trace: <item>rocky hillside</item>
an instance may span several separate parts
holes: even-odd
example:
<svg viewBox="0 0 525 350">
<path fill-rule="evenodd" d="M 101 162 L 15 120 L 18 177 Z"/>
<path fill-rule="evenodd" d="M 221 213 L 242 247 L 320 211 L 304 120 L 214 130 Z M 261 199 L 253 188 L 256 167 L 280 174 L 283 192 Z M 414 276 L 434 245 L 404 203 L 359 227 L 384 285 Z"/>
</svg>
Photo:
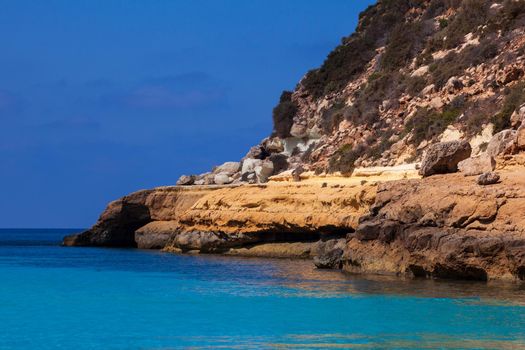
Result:
<svg viewBox="0 0 525 350">
<path fill-rule="evenodd" d="M 356 167 L 389 166 L 419 162 L 429 145 L 437 141 L 468 140 L 474 156 L 484 151 L 492 135 L 504 129 L 519 127 L 525 111 L 519 108 L 525 101 L 525 0 L 380 0 L 360 15 L 358 27 L 352 35 L 342 39 L 342 43 L 329 54 L 322 66 L 307 73 L 293 91 L 284 91 L 273 113 L 274 129 L 272 135 L 250 150 L 241 164 L 236 162 L 202 175 L 182 178 L 178 184 L 224 184 L 234 182 L 266 182 L 270 176 L 284 172 L 349 173 Z"/>
</svg>

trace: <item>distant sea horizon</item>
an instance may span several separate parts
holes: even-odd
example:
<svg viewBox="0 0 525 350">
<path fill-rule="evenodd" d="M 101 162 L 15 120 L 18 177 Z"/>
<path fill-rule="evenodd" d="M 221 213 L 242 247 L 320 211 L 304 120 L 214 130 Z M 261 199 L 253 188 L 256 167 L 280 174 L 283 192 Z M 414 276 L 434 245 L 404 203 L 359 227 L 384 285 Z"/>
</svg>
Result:
<svg viewBox="0 0 525 350">
<path fill-rule="evenodd" d="M 381 276 L 355 276 L 336 271 L 316 270 L 310 260 L 241 258 L 212 255 L 178 255 L 151 250 L 71 247 L 60 247 L 62 237 L 79 229 L 0 229 L 0 325 L 0 349 L 118 349 L 237 348 L 245 349 L 288 348 L 314 349 L 331 347 L 340 348 L 392 348 L 405 349 L 438 348 L 512 349 L 525 347 L 525 287 L 521 284 L 495 284 L 476 282 L 413 280 Z"/>
</svg>

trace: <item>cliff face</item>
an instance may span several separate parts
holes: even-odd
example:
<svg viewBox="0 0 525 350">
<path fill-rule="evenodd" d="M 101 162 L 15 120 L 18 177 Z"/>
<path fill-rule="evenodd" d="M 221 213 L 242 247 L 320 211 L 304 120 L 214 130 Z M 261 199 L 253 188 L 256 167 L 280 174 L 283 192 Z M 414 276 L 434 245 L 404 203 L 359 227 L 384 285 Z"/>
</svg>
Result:
<svg viewBox="0 0 525 350">
<path fill-rule="evenodd" d="M 457 174 L 438 175 L 420 180 L 406 180 L 383 183 L 378 188 L 376 200 L 369 215 L 363 217 L 355 235 L 348 240 L 345 261 L 345 269 L 352 272 L 403 274 L 419 277 L 439 277 L 483 280 L 492 279 L 525 279 L 525 219 L 522 214 L 525 209 L 525 157 L 512 158 L 513 163 L 502 159 L 499 165 L 500 182 L 490 186 L 480 186 L 472 178 Z"/>
<path fill-rule="evenodd" d="M 381 0 L 361 14 L 357 31 L 343 40 L 319 69 L 308 72 L 293 91 L 283 93 L 273 112 L 274 130 L 271 136 L 252 148 L 240 162 L 227 162 L 204 174 L 181 177 L 176 186 L 139 191 L 110 203 L 96 224 L 86 232 L 65 238 L 64 245 L 127 246 L 161 249 L 181 253 L 219 253 L 235 255 L 283 257 L 314 257 L 317 267 L 345 269 L 350 272 L 404 275 L 412 277 L 525 280 L 525 222 L 522 216 L 525 205 L 524 185 L 525 113 L 525 0 L 452 0 Z"/>
<path fill-rule="evenodd" d="M 79 235 L 68 237 L 64 240 L 64 245 L 135 246 L 142 248 L 167 248 L 171 250 L 225 253 L 231 248 L 239 248 L 267 242 L 312 242 L 323 238 L 343 237 L 356 229 L 359 217 L 367 212 L 375 197 L 375 184 L 363 185 L 333 183 L 329 179 L 324 183 L 312 182 L 299 185 L 294 183 L 272 183 L 265 185 L 182 187 L 168 187 L 136 192 L 109 204 L 97 223 L 89 230 Z"/>
</svg>

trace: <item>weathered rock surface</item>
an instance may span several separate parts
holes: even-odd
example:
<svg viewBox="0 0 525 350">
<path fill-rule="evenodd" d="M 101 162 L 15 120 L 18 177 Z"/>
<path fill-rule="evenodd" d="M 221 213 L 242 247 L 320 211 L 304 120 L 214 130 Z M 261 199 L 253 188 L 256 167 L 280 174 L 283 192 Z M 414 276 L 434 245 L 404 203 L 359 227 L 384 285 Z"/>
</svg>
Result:
<svg viewBox="0 0 525 350">
<path fill-rule="evenodd" d="M 64 245 L 127 246 L 145 248 L 164 248 L 183 251 L 198 251 L 204 253 L 226 252 L 233 248 L 242 248 L 248 245 L 279 242 L 314 242 L 327 235 L 343 235 L 354 230 L 360 216 L 367 211 L 374 198 L 375 185 L 324 187 L 316 183 L 298 186 L 292 183 L 274 183 L 266 185 L 191 187 L 165 187 L 133 193 L 110 204 L 92 228 L 80 234 L 67 237 L 64 241 Z"/>
<path fill-rule="evenodd" d="M 220 172 L 214 176 L 214 183 L 218 185 L 222 185 L 229 184 L 233 182 L 233 178 L 227 173 L 223 172 Z"/>
<path fill-rule="evenodd" d="M 510 130 L 504 130 L 494 135 L 487 147 L 486 153 L 493 157 L 497 157 L 497 156 L 511 153 L 516 141 L 516 137 L 517 131 L 508 129 Z"/>
<path fill-rule="evenodd" d="M 435 144 L 429 147 L 424 157 L 421 165 L 420 174 L 425 177 L 436 174 L 452 173 L 458 171 L 458 163 L 470 157 L 471 151 L 471 145 L 466 141 L 449 141 Z"/>
<path fill-rule="evenodd" d="M 171 187 L 162 187 L 150 190 L 142 190 L 123 197 L 109 204 L 93 227 L 83 233 L 66 237 L 63 244 L 67 246 L 99 246 L 122 247 L 160 247 L 165 239 L 165 232 L 158 229 L 140 233 L 140 239 L 136 242 L 135 231 L 154 221 L 176 221 L 180 212 L 186 211 L 197 199 L 214 190 L 213 188 L 205 188 L 174 186 Z M 153 236 L 158 237 L 161 241 L 156 242 Z"/>
<path fill-rule="evenodd" d="M 486 172 L 490 172 L 494 170 L 496 165 L 495 159 L 486 153 L 479 155 L 479 156 L 468 158 L 458 163 L 458 170 L 466 176 L 473 176 L 482 174 Z"/>
<path fill-rule="evenodd" d="M 470 179 L 458 174 L 441 175 L 418 180 L 406 180 L 384 183 L 379 185 L 375 204 L 371 208 L 371 214 L 363 217 L 355 235 L 349 239 L 344 257 L 344 269 L 353 272 L 405 275 L 421 277 L 473 279 L 477 280 L 498 279 L 524 279 L 525 263 L 525 217 L 521 214 L 525 208 L 525 177 L 520 168 L 502 171 L 502 182 L 486 187 L 480 187 Z"/>
<path fill-rule="evenodd" d="M 317 249 L 316 253 L 314 257 L 314 263 L 317 268 L 328 269 L 339 269 L 342 267 L 344 250 L 346 245 L 346 239 L 333 239 L 326 241 L 320 241 L 317 245 Z"/>
<path fill-rule="evenodd" d="M 223 173 L 231 176 L 239 171 L 241 167 L 241 163 L 239 162 L 226 162 L 221 165 L 216 167 L 213 171 L 214 175 L 215 174 Z"/>
<path fill-rule="evenodd" d="M 274 166 L 272 161 L 267 161 L 265 160 L 255 167 L 254 170 L 256 177 L 259 183 L 263 183 L 267 182 L 269 177 L 273 174 L 274 170 Z"/>
<path fill-rule="evenodd" d="M 186 186 L 193 185 L 195 180 L 195 176 L 191 175 L 183 175 L 177 180 L 176 184 L 180 186 Z"/>
</svg>

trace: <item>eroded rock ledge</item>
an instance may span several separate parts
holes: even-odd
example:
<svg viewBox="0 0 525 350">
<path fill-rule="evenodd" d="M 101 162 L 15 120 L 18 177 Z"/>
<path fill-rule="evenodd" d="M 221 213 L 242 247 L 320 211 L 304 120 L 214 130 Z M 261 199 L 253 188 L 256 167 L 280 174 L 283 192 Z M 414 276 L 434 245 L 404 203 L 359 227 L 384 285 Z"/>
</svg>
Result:
<svg viewBox="0 0 525 350">
<path fill-rule="evenodd" d="M 97 223 L 88 231 L 64 238 L 64 245 L 119 246 L 160 249 L 181 253 L 218 253 L 230 255 L 276 257 L 314 258 L 317 267 L 338 268 L 355 273 L 389 274 L 414 277 L 439 278 L 525 280 L 525 172 L 525 155 L 519 154 L 498 159 L 497 171 L 500 176 L 499 182 L 488 186 L 479 186 L 475 176 L 466 176 L 461 173 L 437 175 L 421 179 L 414 177 L 414 171 L 393 176 L 380 172 L 363 172 L 352 178 L 310 178 L 299 183 L 288 181 L 273 181 L 265 185 L 164 187 L 136 192 L 109 204 Z"/>
<path fill-rule="evenodd" d="M 522 167 L 516 166 L 516 158 L 509 158 L 510 162 L 506 162 L 500 169 L 501 182 L 488 186 L 479 186 L 473 177 L 466 177 L 461 174 L 451 174 L 435 176 L 419 180 L 404 180 L 379 184 L 375 204 L 371 207 L 370 214 L 362 217 L 355 233 L 349 236 L 344 256 L 344 269 L 351 272 L 360 272 L 405 275 L 416 277 L 454 278 L 479 280 L 500 279 L 525 279 L 525 187 L 525 175 Z"/>
<path fill-rule="evenodd" d="M 327 180 L 327 182 L 312 181 L 299 184 L 290 182 L 276 182 L 264 185 L 220 186 L 164 187 L 136 192 L 109 204 L 94 226 L 81 234 L 69 236 L 64 239 L 64 246 L 115 246 L 164 249 L 169 251 L 197 253 L 219 253 L 254 256 L 299 256 L 308 257 L 315 254 L 321 241 L 343 237 L 356 228 L 360 217 L 367 212 L 375 197 L 376 184 L 358 185 L 352 183 L 342 184 Z M 269 243 L 274 245 L 263 247 L 255 247 L 263 243 Z"/>
</svg>

